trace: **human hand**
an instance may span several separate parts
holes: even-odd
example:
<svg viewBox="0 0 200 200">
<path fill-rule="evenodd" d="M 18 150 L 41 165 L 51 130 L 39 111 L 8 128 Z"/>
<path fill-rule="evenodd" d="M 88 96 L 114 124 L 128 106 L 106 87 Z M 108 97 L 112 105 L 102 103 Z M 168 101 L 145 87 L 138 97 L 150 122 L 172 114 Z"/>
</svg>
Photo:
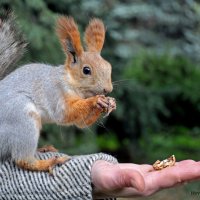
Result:
<svg viewBox="0 0 200 200">
<path fill-rule="evenodd" d="M 143 164 L 144 165 L 130 164 L 114 164 L 101 160 L 94 162 L 91 173 L 92 177 L 92 181 L 94 185 L 94 197 L 129 197 L 144 196 L 148 196 L 162 189 L 172 187 L 185 182 L 196 180 L 200 180 L 200 161 L 196 162 L 192 160 L 187 160 L 176 162 L 175 166 L 166 168 L 159 171 L 155 171 L 151 165 Z"/>
</svg>

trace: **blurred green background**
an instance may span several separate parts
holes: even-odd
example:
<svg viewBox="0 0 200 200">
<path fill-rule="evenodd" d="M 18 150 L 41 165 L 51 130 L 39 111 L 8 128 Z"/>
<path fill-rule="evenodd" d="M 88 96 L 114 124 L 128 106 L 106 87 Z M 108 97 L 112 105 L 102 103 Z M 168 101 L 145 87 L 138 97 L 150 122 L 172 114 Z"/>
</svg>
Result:
<svg viewBox="0 0 200 200">
<path fill-rule="evenodd" d="M 0 0 L 0 12 L 7 10 L 14 10 L 18 23 L 24 34 L 29 44 L 28 49 L 21 63 L 40 62 L 56 65 L 63 63 L 65 59 L 54 30 L 55 21 L 59 14 L 72 15 L 79 24 L 79 29 L 82 34 L 90 18 L 99 16 L 104 22 L 107 29 L 106 40 L 102 54 L 113 66 L 113 80 L 114 90 L 110 96 L 116 97 L 117 109 L 107 118 L 99 120 L 94 126 L 81 130 L 74 127 L 63 127 L 52 125 L 45 125 L 42 131 L 40 145 L 52 144 L 61 151 L 71 154 L 85 154 L 103 151 L 116 156 L 120 162 L 151 163 L 158 159 L 163 159 L 175 153 L 177 160 L 190 159 L 199 160 L 200 154 L 200 1 L 190 0 L 151 0 L 147 1 L 143 0 L 70 0 Z M 200 183 L 187 186 L 184 190 L 187 194 L 191 191 L 200 191 Z M 186 194 L 182 199 L 190 199 Z M 169 199 L 165 197 L 160 199 Z"/>
</svg>

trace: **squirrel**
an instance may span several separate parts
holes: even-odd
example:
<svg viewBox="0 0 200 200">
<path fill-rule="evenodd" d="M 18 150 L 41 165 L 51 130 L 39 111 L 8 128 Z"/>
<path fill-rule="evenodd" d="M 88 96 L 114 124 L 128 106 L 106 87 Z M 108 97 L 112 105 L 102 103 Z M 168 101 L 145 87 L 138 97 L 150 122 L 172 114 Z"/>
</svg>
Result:
<svg viewBox="0 0 200 200">
<path fill-rule="evenodd" d="M 16 27 L 14 18 L 9 15 L 0 20 L 0 118 L 0 161 L 10 158 L 19 168 L 34 171 L 50 171 L 54 165 L 65 163 L 69 157 L 55 157 L 45 160 L 36 159 L 34 156 L 37 150 L 38 141 L 43 123 L 55 123 L 59 125 L 74 125 L 81 128 L 87 127 L 96 122 L 103 112 L 110 112 L 116 108 L 116 104 L 114 98 L 104 96 L 113 90 L 111 78 L 111 64 L 100 56 L 104 42 L 105 36 L 105 27 L 103 23 L 100 19 L 95 18 L 90 21 L 85 31 L 84 39 L 86 46 L 86 52 L 82 47 L 79 30 L 77 25 L 73 17 L 61 16 L 57 19 L 56 31 L 61 44 L 66 55 L 66 62 L 62 65 L 53 67 L 49 65 L 39 63 L 33 64 L 28 64 L 20 67 L 11 72 L 11 67 L 22 55 L 26 45 L 21 33 Z"/>
</svg>

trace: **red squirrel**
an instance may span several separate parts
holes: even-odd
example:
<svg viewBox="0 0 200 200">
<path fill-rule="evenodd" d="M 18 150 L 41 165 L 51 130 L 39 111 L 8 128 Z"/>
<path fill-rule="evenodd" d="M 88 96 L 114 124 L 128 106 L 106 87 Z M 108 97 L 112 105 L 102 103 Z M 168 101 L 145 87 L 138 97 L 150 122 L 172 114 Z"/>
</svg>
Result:
<svg viewBox="0 0 200 200">
<path fill-rule="evenodd" d="M 69 158 L 65 157 L 55 157 L 45 160 L 39 160 L 34 157 L 35 152 L 36 152 L 42 124 L 49 123 L 55 123 L 61 125 L 74 125 L 81 128 L 89 126 L 95 122 L 104 111 L 108 113 L 117 107 L 114 98 L 104 96 L 111 92 L 113 88 L 111 78 L 111 67 L 110 63 L 101 57 L 101 51 L 104 43 L 105 35 L 105 28 L 103 22 L 99 19 L 92 19 L 86 29 L 84 38 L 86 46 L 85 51 L 82 46 L 77 25 L 72 17 L 66 17 L 62 16 L 57 19 L 56 31 L 65 53 L 67 57 L 64 65 L 54 67 L 49 65 L 39 63 L 33 64 L 28 64 L 20 67 L 7 75 L 6 72 L 10 66 L 10 61 L 15 60 L 18 56 L 25 46 L 22 41 L 13 25 L 14 21 L 9 18 L 1 20 L 0 27 L 0 50 L 5 48 L 4 55 L 0 54 L 0 90 L 0 160 L 11 159 L 21 168 L 34 171 L 50 171 L 54 165 L 65 162 Z"/>
</svg>

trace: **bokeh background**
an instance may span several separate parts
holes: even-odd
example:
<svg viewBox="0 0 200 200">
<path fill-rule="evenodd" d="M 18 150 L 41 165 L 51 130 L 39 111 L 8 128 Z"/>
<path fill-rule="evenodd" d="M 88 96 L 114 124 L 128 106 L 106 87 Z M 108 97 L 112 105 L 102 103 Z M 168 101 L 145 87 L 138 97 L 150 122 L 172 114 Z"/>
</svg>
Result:
<svg viewBox="0 0 200 200">
<path fill-rule="evenodd" d="M 14 10 L 18 23 L 28 42 L 28 49 L 21 63 L 40 62 L 56 65 L 64 63 L 65 57 L 62 51 L 54 30 L 55 20 L 61 14 L 74 16 L 79 25 L 79 30 L 84 34 L 84 29 L 92 17 L 100 17 L 104 22 L 107 29 L 106 40 L 102 54 L 113 66 L 113 78 L 114 90 L 110 96 L 116 97 L 117 109 L 109 117 L 100 119 L 94 126 L 81 130 L 74 127 L 62 127 L 54 125 L 45 125 L 42 131 L 40 145 L 52 144 L 61 151 L 70 154 L 85 154 L 103 151 L 117 157 L 120 162 L 151 163 L 158 159 L 163 159 L 175 153 L 177 160 L 190 159 L 199 160 L 200 156 L 200 1 L 194 0 L 133 0 L 58 0 L 0 0 L 0 14 L 6 10 Z M 200 183 L 196 182 L 174 189 L 166 190 L 146 199 L 193 199 L 200 197 L 191 195 L 192 190 L 200 192 Z"/>
</svg>

